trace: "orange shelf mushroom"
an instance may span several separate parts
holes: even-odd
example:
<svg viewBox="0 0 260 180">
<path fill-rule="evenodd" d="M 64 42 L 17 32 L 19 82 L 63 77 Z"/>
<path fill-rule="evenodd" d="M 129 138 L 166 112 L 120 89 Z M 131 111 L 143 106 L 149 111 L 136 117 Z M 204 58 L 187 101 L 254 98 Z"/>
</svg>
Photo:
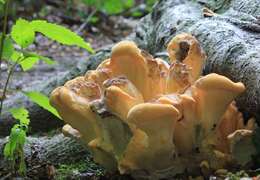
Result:
<svg viewBox="0 0 260 180">
<path fill-rule="evenodd" d="M 81 139 L 92 151 L 95 161 L 112 171 L 118 170 L 122 173 L 131 174 L 136 177 L 157 178 L 170 177 L 188 170 L 192 171 L 199 168 L 202 162 L 214 170 L 225 167 L 228 163 L 234 163 L 238 165 L 245 165 L 250 162 L 250 158 L 255 151 L 252 141 L 252 133 L 255 128 L 254 119 L 250 119 L 246 125 L 244 125 L 242 116 L 235 106 L 234 99 L 245 91 L 245 87 L 241 82 L 236 83 L 225 77 L 214 73 L 205 76 L 201 76 L 206 57 L 197 40 L 191 35 L 184 33 L 173 38 L 167 47 L 171 65 L 138 48 L 134 42 L 128 41 L 119 42 L 112 49 L 111 57 L 100 64 L 96 70 L 88 71 L 84 77 L 78 77 L 68 82 L 63 86 L 54 90 L 51 95 L 51 103 L 57 110 L 67 124 L 62 130 L 65 135 Z M 247 153 L 243 157 L 239 155 L 248 147 Z"/>
</svg>

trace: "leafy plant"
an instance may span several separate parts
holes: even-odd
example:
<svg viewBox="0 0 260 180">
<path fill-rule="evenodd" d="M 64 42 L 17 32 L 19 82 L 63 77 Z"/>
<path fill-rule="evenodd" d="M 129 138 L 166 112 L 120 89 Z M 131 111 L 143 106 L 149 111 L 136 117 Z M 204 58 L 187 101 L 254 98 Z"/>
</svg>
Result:
<svg viewBox="0 0 260 180">
<path fill-rule="evenodd" d="M 8 141 L 4 148 L 4 156 L 8 159 L 10 160 L 12 169 L 16 168 L 15 167 L 15 161 L 18 160 L 19 162 L 19 167 L 18 172 L 23 175 L 25 174 L 26 167 L 24 157 L 24 153 L 23 149 L 26 139 L 26 135 L 30 121 L 29 118 L 29 112 L 24 108 L 14 108 L 16 109 L 11 109 L 10 111 L 13 117 L 18 120 L 18 123 L 13 126 L 11 130 L 10 136 Z"/>
<path fill-rule="evenodd" d="M 94 7 L 97 11 L 101 11 L 104 12 L 109 15 L 117 14 L 121 13 L 125 10 L 130 8 L 134 6 L 135 2 L 134 0 L 82 0 L 84 4 L 88 5 L 86 6 Z"/>
<path fill-rule="evenodd" d="M 101 12 L 106 14 L 109 15 L 115 15 L 127 12 L 126 14 L 131 16 L 134 17 L 139 17 L 145 15 L 146 13 L 151 11 L 152 7 L 157 1 L 158 0 L 145 0 L 145 9 L 143 9 L 143 10 L 138 7 L 134 7 L 139 4 L 134 0 L 82 0 L 83 3 L 87 6 L 93 9 L 93 10 L 89 15 L 85 23 L 92 22 L 94 23 L 98 21 L 97 12 Z"/>
<path fill-rule="evenodd" d="M 12 27 L 10 35 L 6 33 L 8 17 L 7 13 L 9 5 L 9 0 L 5 2 L 1 0 L 0 3 L 4 3 L 5 11 L 3 30 L 1 35 L 0 48 L 0 67 L 3 59 L 8 63 L 8 75 L 4 85 L 0 99 L 0 119 L 7 90 L 12 76 L 17 65 L 20 65 L 24 71 L 30 70 L 40 60 L 48 64 L 55 64 L 55 61 L 51 60 L 51 59 L 26 50 L 30 45 L 34 43 L 36 33 L 40 33 L 52 40 L 62 44 L 70 46 L 74 45 L 83 48 L 92 53 L 95 53 L 90 44 L 86 42 L 79 36 L 65 27 L 42 20 L 37 20 L 29 21 L 19 18 Z M 30 123 L 29 116 L 29 112 L 23 107 L 9 110 L 12 115 L 18 122 L 12 127 L 8 142 L 6 144 L 4 150 L 4 156 L 11 161 L 12 167 L 16 169 L 15 162 L 18 160 L 19 164 L 18 172 L 23 175 L 25 174 L 26 168 L 23 149 L 26 139 L 26 134 Z M 23 92 L 28 98 L 56 116 L 60 118 L 57 112 L 49 103 L 48 97 L 38 92 Z M 0 70 L 0 80 L 1 78 L 1 68 Z"/>
<path fill-rule="evenodd" d="M 56 109 L 51 106 L 49 102 L 49 98 L 46 96 L 40 93 L 35 91 L 30 91 L 32 92 L 25 92 L 24 94 L 28 97 L 29 97 L 30 100 L 36 103 L 40 106 L 46 110 L 50 112 L 56 116 L 61 119 L 61 118 L 58 113 Z"/>
</svg>

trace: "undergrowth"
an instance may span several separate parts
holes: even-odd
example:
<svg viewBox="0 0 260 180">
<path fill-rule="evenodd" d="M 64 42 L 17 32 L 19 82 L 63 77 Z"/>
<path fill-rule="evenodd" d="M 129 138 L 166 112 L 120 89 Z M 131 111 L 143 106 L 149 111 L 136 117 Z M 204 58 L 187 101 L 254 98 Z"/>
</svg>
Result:
<svg viewBox="0 0 260 180">
<path fill-rule="evenodd" d="M 85 158 L 85 159 L 75 163 L 71 164 L 62 164 L 58 166 L 56 170 L 56 174 L 55 179 L 60 180 L 69 179 L 73 178 L 74 179 L 80 179 L 79 174 L 85 174 L 85 177 L 89 175 L 90 176 L 103 176 L 104 174 L 104 169 L 103 169 L 92 161 L 89 157 Z"/>
</svg>

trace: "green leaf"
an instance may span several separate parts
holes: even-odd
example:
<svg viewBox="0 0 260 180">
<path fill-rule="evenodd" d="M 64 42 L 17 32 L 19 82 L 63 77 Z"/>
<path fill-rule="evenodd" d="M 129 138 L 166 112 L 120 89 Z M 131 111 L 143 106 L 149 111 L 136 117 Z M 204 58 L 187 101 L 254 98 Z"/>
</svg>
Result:
<svg viewBox="0 0 260 180">
<path fill-rule="evenodd" d="M 134 6 L 135 2 L 134 0 L 127 0 L 123 1 L 124 3 L 124 7 L 126 8 L 130 8 Z"/>
<path fill-rule="evenodd" d="M 11 36 L 6 36 L 4 42 L 3 53 L 3 57 L 5 60 L 9 60 L 11 57 L 14 51 L 14 49 L 12 41 L 10 37 Z M 1 37 L 2 39 L 2 36 Z"/>
<path fill-rule="evenodd" d="M 24 146 L 26 139 L 26 132 L 21 128 L 19 128 L 19 132 L 17 140 L 17 144 L 19 144 L 22 148 Z"/>
<path fill-rule="evenodd" d="M 27 57 L 25 58 L 20 62 L 19 63 L 24 71 L 27 71 L 31 69 L 32 67 L 33 69 L 33 67 L 39 60 L 39 58 L 37 57 Z"/>
<path fill-rule="evenodd" d="M 23 58 L 23 54 L 17 51 L 14 51 L 11 57 L 10 56 L 11 61 L 16 62 L 21 58 Z"/>
<path fill-rule="evenodd" d="M 4 148 L 4 155 L 7 159 L 11 160 L 13 164 L 15 163 L 19 163 L 19 171 L 20 173 L 24 173 L 26 167 L 24 159 L 24 152 L 23 148 L 26 140 L 26 134 L 30 120 L 29 119 L 29 113 L 25 108 L 21 107 L 22 108 L 14 108 L 9 110 L 14 118 L 18 120 L 19 120 L 19 124 L 16 124 L 12 127 L 10 135 L 7 143 Z"/>
<path fill-rule="evenodd" d="M 139 11 L 136 11 L 132 12 L 131 16 L 134 17 L 139 17 L 143 16 L 143 13 Z"/>
<path fill-rule="evenodd" d="M 19 163 L 19 173 L 25 173 L 26 166 L 24 158 L 24 152 L 23 148 L 26 140 L 26 131 L 28 127 L 29 126 L 24 125 L 16 124 L 12 127 L 11 132 L 8 141 L 4 148 L 4 157 L 12 161 L 12 163 Z M 26 126 L 26 130 L 25 130 L 23 126 Z"/>
<path fill-rule="evenodd" d="M 23 48 L 26 48 L 33 43 L 35 38 L 35 34 L 34 30 L 28 21 L 20 18 L 20 19 L 17 20 L 15 25 L 12 27 L 11 36 L 14 41 L 20 46 Z"/>
<path fill-rule="evenodd" d="M 28 97 L 29 97 L 29 99 L 40 106 L 46 110 L 50 112 L 56 116 L 61 119 L 61 118 L 58 113 L 57 110 L 50 105 L 49 98 L 43 94 L 40 93 L 35 91 L 30 91 L 32 92 L 27 92 L 23 93 Z"/>
<path fill-rule="evenodd" d="M 12 158 L 13 157 L 11 151 L 12 153 L 11 148 L 11 143 L 9 142 L 5 144 L 4 150 L 4 154 L 5 158 Z"/>
<path fill-rule="evenodd" d="M 88 6 L 96 8 L 97 10 L 101 10 L 103 4 L 103 0 L 82 0 L 83 3 Z"/>
<path fill-rule="evenodd" d="M 38 59 L 43 61 L 47 64 L 52 65 L 57 64 L 57 62 L 47 57 L 42 56 L 35 53 L 29 52 L 24 52 L 24 55 L 27 57 L 34 57 L 38 58 Z"/>
<path fill-rule="evenodd" d="M 20 125 L 16 124 L 16 126 L 15 124 L 11 130 L 11 131 L 8 142 L 7 143 L 4 148 L 4 157 L 12 161 L 13 165 L 15 163 L 19 163 L 19 173 L 21 174 L 25 174 L 26 168 L 26 166 L 24 158 L 24 152 L 23 148 L 26 140 L 26 132 Z"/>
<path fill-rule="evenodd" d="M 4 156 L 9 159 L 12 160 L 14 159 L 14 155 L 16 150 L 17 150 L 17 145 L 19 144 L 23 145 L 25 142 L 25 140 L 26 134 L 24 130 L 20 128 L 18 124 L 17 124 L 12 127 L 8 142 L 5 146 L 4 151 Z"/>
<path fill-rule="evenodd" d="M 0 3 L 5 4 L 5 0 L 0 0 Z"/>
<path fill-rule="evenodd" d="M 25 108 L 21 107 L 22 108 L 14 108 L 9 110 L 12 115 L 15 119 L 19 120 L 20 124 L 27 125 L 29 125 L 30 120 L 29 119 L 29 113 Z"/>
<path fill-rule="evenodd" d="M 51 65 L 57 64 L 57 62 L 47 57 L 42 56 L 38 55 L 38 56 L 40 59 L 41 60 L 45 62 L 46 64 Z"/>
<path fill-rule="evenodd" d="M 121 2 L 117 0 L 106 0 L 104 3 L 103 7 L 105 12 L 111 15 L 113 14 L 117 14 L 122 12 L 124 10 L 124 6 L 123 6 L 122 2 Z"/>
<path fill-rule="evenodd" d="M 49 38 L 58 42 L 65 45 L 75 45 L 85 49 L 92 53 L 94 53 L 94 51 L 91 47 L 89 43 L 85 42 L 82 38 L 75 33 L 64 27 L 56 24 L 48 23 L 47 21 L 41 20 L 35 20 L 30 23 L 30 25 L 33 27 L 34 31 L 39 32 L 43 34 Z"/>
<path fill-rule="evenodd" d="M 38 58 L 46 63 L 46 64 L 51 65 L 57 64 L 57 62 L 47 57 L 41 56 L 42 55 L 37 55 Z"/>
<path fill-rule="evenodd" d="M 44 61 L 47 64 L 52 65 L 57 63 L 55 61 L 50 59 L 51 58 L 44 57 L 35 53 L 27 52 L 23 52 L 23 54 L 25 58 L 20 62 L 18 63 L 21 65 L 23 70 L 26 71 L 32 68 L 35 64 L 36 63 L 40 60 Z"/>
<path fill-rule="evenodd" d="M 126 9 L 133 7 L 135 3 L 135 0 L 82 0 L 83 3 L 90 7 L 94 8 L 99 11 L 103 11 L 110 15 L 114 14 L 118 14 L 125 10 Z"/>
<path fill-rule="evenodd" d="M 17 151 L 18 145 L 19 145 L 23 146 L 25 142 L 26 136 L 26 134 L 24 130 L 20 128 L 19 129 L 19 125 L 16 125 L 12 128 L 11 133 L 9 139 L 9 143 L 8 141 L 7 145 L 4 150 L 4 156 L 12 160 L 13 158 L 14 160 L 14 156 L 16 149 Z"/>
<path fill-rule="evenodd" d="M 156 2 L 158 0 L 146 0 L 146 4 L 149 6 L 153 6 Z"/>
<path fill-rule="evenodd" d="M 94 24 L 98 22 L 99 20 L 100 19 L 96 16 L 94 16 L 90 18 L 90 23 Z"/>
<path fill-rule="evenodd" d="M 96 5 L 95 4 L 96 0 L 83 0 L 81 1 L 87 5 L 92 6 Z"/>
</svg>

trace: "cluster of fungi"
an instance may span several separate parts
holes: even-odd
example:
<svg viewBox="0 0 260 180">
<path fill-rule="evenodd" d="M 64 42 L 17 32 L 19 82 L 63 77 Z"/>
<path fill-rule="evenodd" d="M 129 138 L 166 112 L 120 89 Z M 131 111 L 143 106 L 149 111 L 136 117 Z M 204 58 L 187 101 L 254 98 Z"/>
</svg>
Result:
<svg viewBox="0 0 260 180">
<path fill-rule="evenodd" d="M 119 42 L 112 49 L 111 58 L 104 61 L 94 70 L 90 70 L 86 74 L 69 81 L 63 86 L 56 88 L 51 95 L 51 103 L 57 110 L 67 124 L 63 128 L 63 133 L 81 139 L 89 148 L 93 155 L 95 161 L 111 171 L 119 170 L 123 174 L 132 174 L 133 176 L 155 178 L 167 177 L 204 167 L 213 170 L 224 168 L 228 165 L 245 166 L 251 161 L 251 157 L 255 151 L 252 141 L 252 134 L 255 128 L 254 119 L 249 119 L 245 125 L 242 115 L 235 106 L 234 99 L 245 91 L 245 87 L 241 82 L 235 83 L 226 77 L 213 73 L 202 77 L 202 71 L 206 57 L 197 40 L 191 35 L 184 33 L 178 35 L 171 40 L 167 49 L 169 56 L 170 64 L 138 48 L 134 42 L 128 41 Z"/>
</svg>

